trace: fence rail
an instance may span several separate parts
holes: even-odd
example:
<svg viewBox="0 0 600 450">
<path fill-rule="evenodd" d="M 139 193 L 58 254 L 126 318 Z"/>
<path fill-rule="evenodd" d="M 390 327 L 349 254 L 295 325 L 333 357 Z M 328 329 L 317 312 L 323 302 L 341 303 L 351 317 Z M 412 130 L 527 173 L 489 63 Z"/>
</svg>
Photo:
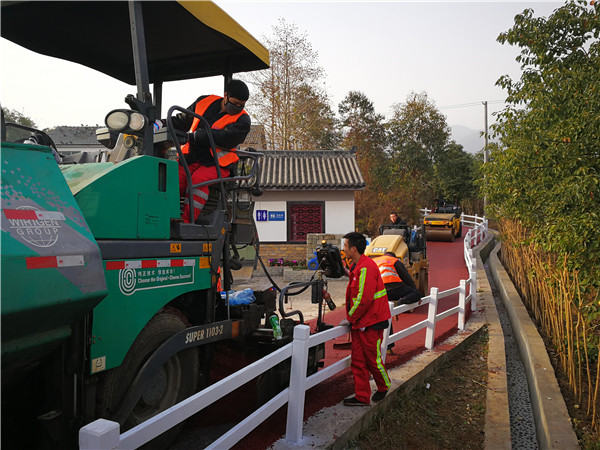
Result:
<svg viewBox="0 0 600 450">
<path fill-rule="evenodd" d="M 135 449 L 155 438 L 281 362 L 291 357 L 290 385 L 207 447 L 211 449 L 230 448 L 247 435 L 282 406 L 288 403 L 285 439 L 292 444 L 301 444 L 305 397 L 307 390 L 335 375 L 350 366 L 350 355 L 310 376 L 306 377 L 309 348 L 348 334 L 350 330 L 348 326 L 340 326 L 312 335 L 308 326 L 300 324 L 294 328 L 293 341 L 289 344 L 180 402 L 120 435 L 119 423 L 103 419 L 99 419 L 81 428 L 79 432 L 79 450 L 112 450 Z M 477 294 L 476 261 L 471 250 L 488 236 L 488 223 L 485 217 L 471 216 L 462 214 L 462 224 L 473 227 L 464 236 L 464 259 L 469 275 L 468 280 L 461 280 L 458 287 L 439 292 L 437 287 L 432 287 L 428 296 L 422 298 L 418 305 L 428 304 L 428 314 L 426 319 L 390 335 L 388 329 L 384 333 L 381 355 L 385 359 L 387 346 L 426 328 L 425 347 L 431 350 L 434 345 L 436 322 L 458 313 L 458 329 L 464 330 L 466 318 L 466 309 L 469 302 L 472 311 L 476 310 Z M 439 299 L 459 294 L 459 304 L 441 313 L 437 312 Z M 413 309 L 415 304 L 395 306 L 390 301 L 390 310 L 392 317 Z M 425 214 L 430 210 L 424 209 Z"/>
</svg>

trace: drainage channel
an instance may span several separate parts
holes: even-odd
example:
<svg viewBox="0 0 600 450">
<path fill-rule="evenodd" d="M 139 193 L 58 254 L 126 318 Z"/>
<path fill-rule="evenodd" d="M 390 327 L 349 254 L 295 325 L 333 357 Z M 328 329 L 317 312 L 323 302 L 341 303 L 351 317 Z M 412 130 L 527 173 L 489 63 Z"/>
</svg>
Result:
<svg viewBox="0 0 600 450">
<path fill-rule="evenodd" d="M 504 336 L 505 344 L 507 379 L 512 449 L 538 449 L 537 439 L 528 383 L 523 363 L 521 359 L 517 343 L 514 338 L 512 326 L 507 312 L 486 262 L 484 265 L 491 288 Z"/>
</svg>

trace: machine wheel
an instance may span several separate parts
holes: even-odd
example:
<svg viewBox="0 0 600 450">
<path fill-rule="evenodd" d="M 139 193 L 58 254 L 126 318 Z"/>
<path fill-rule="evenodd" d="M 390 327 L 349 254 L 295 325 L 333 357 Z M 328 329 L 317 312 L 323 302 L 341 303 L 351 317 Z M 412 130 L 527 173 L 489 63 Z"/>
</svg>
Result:
<svg viewBox="0 0 600 450">
<path fill-rule="evenodd" d="M 428 278 L 428 269 L 425 267 L 421 267 L 418 274 L 419 282 L 418 288 L 422 296 L 426 296 L 429 295 Z"/>
<path fill-rule="evenodd" d="M 184 319 L 172 311 L 159 313 L 151 319 L 138 336 L 126 356 L 122 365 L 108 372 L 99 389 L 99 417 L 110 418 L 118 409 L 121 402 L 142 365 L 146 360 L 165 340 L 186 327 Z M 197 386 L 200 369 L 197 349 L 193 348 L 177 353 L 168 360 L 154 377 L 151 383 L 126 419 L 121 422 L 122 432 L 148 419 L 194 393 Z M 143 449 L 156 449 L 167 448 L 179 432 L 180 426 L 163 434 L 144 446 Z"/>
<path fill-rule="evenodd" d="M 261 406 L 274 397 L 289 385 L 289 379 L 291 367 L 291 360 L 286 360 L 258 376 L 256 380 L 256 393 L 257 407 Z"/>
<path fill-rule="evenodd" d="M 462 222 L 459 222 L 459 227 L 458 231 L 456 235 L 457 238 L 461 238 L 462 236 Z"/>
</svg>

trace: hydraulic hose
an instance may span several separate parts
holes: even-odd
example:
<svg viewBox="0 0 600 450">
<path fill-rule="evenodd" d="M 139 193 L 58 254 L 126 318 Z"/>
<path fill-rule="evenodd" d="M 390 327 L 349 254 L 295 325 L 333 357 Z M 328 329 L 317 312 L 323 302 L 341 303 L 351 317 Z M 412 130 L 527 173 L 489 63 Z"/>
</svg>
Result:
<svg viewBox="0 0 600 450">
<path fill-rule="evenodd" d="M 278 292 L 281 292 L 282 290 L 276 283 L 270 275 L 264 264 L 261 257 L 260 257 L 257 252 L 257 256 L 263 270 L 269 280 Z M 303 287 L 301 290 L 293 292 L 287 293 L 287 296 L 293 296 L 298 295 L 304 292 L 310 285 L 311 284 L 308 285 Z M 309 281 L 310 281 L 311 283 L 315 276 L 316 272 L 316 270 L 311 277 Z M 294 283 L 290 283 L 289 287 L 293 287 Z"/>
</svg>

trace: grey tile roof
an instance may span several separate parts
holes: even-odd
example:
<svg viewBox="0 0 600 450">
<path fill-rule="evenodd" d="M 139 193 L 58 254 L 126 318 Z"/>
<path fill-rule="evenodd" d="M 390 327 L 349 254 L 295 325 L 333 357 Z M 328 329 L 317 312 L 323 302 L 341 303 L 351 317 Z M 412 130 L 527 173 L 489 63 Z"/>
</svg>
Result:
<svg viewBox="0 0 600 450">
<path fill-rule="evenodd" d="M 250 131 L 241 145 L 240 143 L 240 149 L 251 147 L 258 150 L 266 148 L 266 142 L 264 126 L 260 124 L 256 125 L 251 125 Z"/>
<path fill-rule="evenodd" d="M 355 152 L 344 150 L 315 150 L 313 151 L 261 151 L 264 155 L 261 159 L 261 169 L 260 186 L 266 190 L 359 190 L 365 188 L 365 183 L 357 163 Z"/>
<path fill-rule="evenodd" d="M 96 129 L 101 127 L 97 125 L 95 126 L 59 126 L 52 129 L 47 132 L 57 146 L 69 145 L 82 146 L 100 146 L 96 138 Z"/>
</svg>

